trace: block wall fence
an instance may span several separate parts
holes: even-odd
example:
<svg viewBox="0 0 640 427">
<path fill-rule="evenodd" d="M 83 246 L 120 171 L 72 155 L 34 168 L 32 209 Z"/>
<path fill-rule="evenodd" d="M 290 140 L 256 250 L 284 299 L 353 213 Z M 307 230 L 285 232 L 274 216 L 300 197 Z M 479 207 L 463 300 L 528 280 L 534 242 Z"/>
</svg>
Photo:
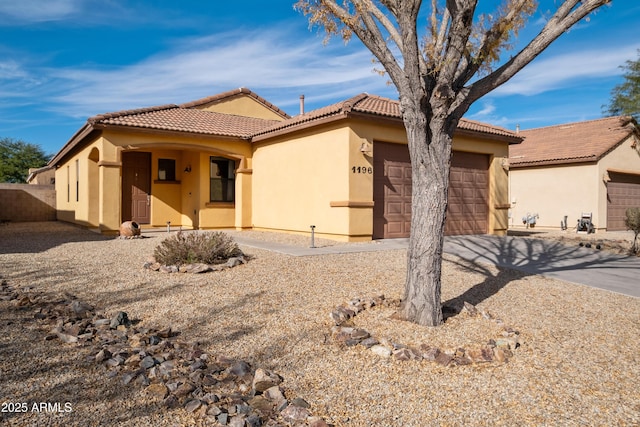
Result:
<svg viewBox="0 0 640 427">
<path fill-rule="evenodd" d="M 56 194 L 54 185 L 42 185 L 14 184 L 0 183 L 0 221 L 23 222 L 46 221 L 56 221 Z"/>
</svg>

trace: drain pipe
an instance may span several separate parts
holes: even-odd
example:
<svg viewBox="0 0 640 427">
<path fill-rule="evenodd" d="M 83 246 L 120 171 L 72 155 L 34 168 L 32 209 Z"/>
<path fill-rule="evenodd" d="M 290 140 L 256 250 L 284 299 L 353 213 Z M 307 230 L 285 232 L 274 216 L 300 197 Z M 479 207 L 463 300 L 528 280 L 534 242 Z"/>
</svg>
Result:
<svg viewBox="0 0 640 427">
<path fill-rule="evenodd" d="M 166 222 L 167 226 L 167 233 L 170 233 L 171 232 L 170 225 L 170 221 L 168 221 Z"/>
<path fill-rule="evenodd" d="M 311 230 L 311 248 L 316 248 L 314 238 L 315 240 L 315 238 L 314 234 L 316 225 L 312 225 L 310 226 Z"/>
</svg>

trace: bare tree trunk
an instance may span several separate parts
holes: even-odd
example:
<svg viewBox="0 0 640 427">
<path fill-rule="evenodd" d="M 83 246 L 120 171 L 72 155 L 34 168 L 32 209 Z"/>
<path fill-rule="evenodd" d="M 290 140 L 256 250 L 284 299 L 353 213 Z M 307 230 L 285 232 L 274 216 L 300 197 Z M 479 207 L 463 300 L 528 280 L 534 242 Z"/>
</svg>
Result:
<svg viewBox="0 0 640 427">
<path fill-rule="evenodd" d="M 405 122 L 412 164 L 412 211 L 410 241 L 407 257 L 407 272 L 404 295 L 400 315 L 407 320 L 426 326 L 437 326 L 443 323 L 441 300 L 441 265 L 448 194 L 452 136 L 447 131 L 447 121 L 431 117 L 428 121 L 425 112 L 420 112 L 415 115 L 407 114 Z"/>
</svg>

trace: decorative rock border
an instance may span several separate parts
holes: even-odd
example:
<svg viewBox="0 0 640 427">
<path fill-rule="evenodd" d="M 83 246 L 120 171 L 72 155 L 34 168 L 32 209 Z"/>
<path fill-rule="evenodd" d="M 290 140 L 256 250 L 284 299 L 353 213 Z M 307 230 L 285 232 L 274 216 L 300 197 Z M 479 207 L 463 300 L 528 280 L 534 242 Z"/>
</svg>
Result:
<svg viewBox="0 0 640 427">
<path fill-rule="evenodd" d="M 220 271 L 248 263 L 249 257 L 245 255 L 241 255 L 241 256 L 229 258 L 226 262 L 219 264 L 209 264 L 199 263 L 187 264 L 180 266 L 172 265 L 168 266 L 159 263 L 152 257 L 143 264 L 143 268 L 166 273 L 186 273 L 199 274 L 214 271 Z"/>
<path fill-rule="evenodd" d="M 398 343 L 393 343 L 384 339 L 377 339 L 364 329 L 353 326 L 352 320 L 360 313 L 365 310 L 384 305 L 390 306 L 399 305 L 398 301 L 387 301 L 383 295 L 372 297 L 355 298 L 331 311 L 329 316 L 335 324 L 331 329 L 333 339 L 340 345 L 350 347 L 361 345 L 380 357 L 387 358 L 392 357 L 400 361 L 431 361 L 443 366 L 455 366 L 475 364 L 500 363 L 505 363 L 514 355 L 514 351 L 521 346 L 523 342 L 518 331 L 504 325 L 503 321 L 465 301 L 462 312 L 471 317 L 481 317 L 495 323 L 503 328 L 502 336 L 490 340 L 485 344 L 468 349 L 460 348 L 453 350 L 444 350 L 425 344 L 421 344 L 417 347 Z"/>
<path fill-rule="evenodd" d="M 283 378 L 276 373 L 260 368 L 254 369 L 248 362 L 206 353 L 195 344 L 179 340 L 180 333 L 169 328 L 161 330 L 135 326 L 125 312 L 118 312 L 112 318 L 96 312 L 94 308 L 70 295 L 58 298 L 51 298 L 30 289 L 16 289 L 3 279 L 0 283 L 0 300 L 12 302 L 15 306 L 34 309 L 34 318 L 51 328 L 44 340 L 58 340 L 64 344 L 88 347 L 93 350 L 89 360 L 98 364 L 105 370 L 107 378 L 118 378 L 121 384 L 142 387 L 147 395 L 158 400 L 166 410 L 181 408 L 203 421 L 236 427 L 279 426 L 295 426 L 328 427 L 322 418 L 312 416 L 307 402 L 303 398 L 288 399 L 282 386 Z"/>
</svg>

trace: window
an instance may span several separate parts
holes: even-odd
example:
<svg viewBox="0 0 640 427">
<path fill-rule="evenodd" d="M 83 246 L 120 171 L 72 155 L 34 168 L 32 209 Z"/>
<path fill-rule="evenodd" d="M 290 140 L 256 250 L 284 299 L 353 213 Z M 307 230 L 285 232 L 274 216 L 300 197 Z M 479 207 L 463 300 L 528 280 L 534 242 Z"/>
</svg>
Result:
<svg viewBox="0 0 640 427">
<path fill-rule="evenodd" d="M 76 201 L 79 201 L 79 177 L 80 171 L 79 160 L 76 160 L 75 164 L 76 166 Z"/>
<path fill-rule="evenodd" d="M 233 202 L 235 199 L 235 161 L 220 157 L 210 157 L 210 202 Z"/>
<path fill-rule="evenodd" d="M 70 167 L 71 166 L 67 165 L 66 172 L 67 191 L 67 202 L 70 202 Z"/>
<path fill-rule="evenodd" d="M 176 181 L 176 176 L 175 172 L 176 162 L 174 159 L 158 159 L 158 180 L 163 181 Z"/>
</svg>

